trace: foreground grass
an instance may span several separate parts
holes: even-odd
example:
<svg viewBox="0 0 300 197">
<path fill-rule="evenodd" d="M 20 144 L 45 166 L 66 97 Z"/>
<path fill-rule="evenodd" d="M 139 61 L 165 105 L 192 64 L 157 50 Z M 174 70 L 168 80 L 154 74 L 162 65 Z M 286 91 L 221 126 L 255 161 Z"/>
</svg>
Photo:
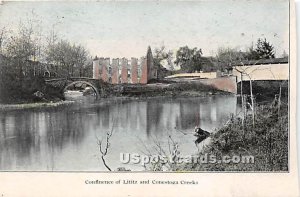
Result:
<svg viewBox="0 0 300 197">
<path fill-rule="evenodd" d="M 255 124 L 253 127 L 251 115 L 247 115 L 244 130 L 243 127 L 241 118 L 232 118 L 231 122 L 211 136 L 212 142 L 202 150 L 201 154 L 215 155 L 217 157 L 226 155 L 231 156 L 247 156 L 251 155 L 254 156 L 254 163 L 215 163 L 187 164 L 182 166 L 180 170 L 189 171 L 288 171 L 288 111 L 287 106 L 281 106 L 279 114 L 278 112 L 278 108 L 273 106 L 258 106 L 256 113 Z"/>
</svg>

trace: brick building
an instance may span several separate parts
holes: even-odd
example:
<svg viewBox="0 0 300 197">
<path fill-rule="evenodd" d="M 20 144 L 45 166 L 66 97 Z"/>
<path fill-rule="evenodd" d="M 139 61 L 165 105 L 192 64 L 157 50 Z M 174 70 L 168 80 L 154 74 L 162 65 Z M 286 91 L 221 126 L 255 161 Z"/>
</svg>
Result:
<svg viewBox="0 0 300 197">
<path fill-rule="evenodd" d="M 150 47 L 148 47 L 146 57 L 142 57 L 138 60 L 137 58 L 131 58 L 131 60 L 124 58 L 120 59 L 118 58 L 110 60 L 110 58 L 98 58 L 96 57 L 93 61 L 93 79 L 101 79 L 105 82 L 114 84 L 127 83 L 138 84 L 138 83 L 142 84 L 146 84 L 152 79 L 157 79 L 158 74 L 158 68 L 155 67 L 152 52 Z"/>
</svg>

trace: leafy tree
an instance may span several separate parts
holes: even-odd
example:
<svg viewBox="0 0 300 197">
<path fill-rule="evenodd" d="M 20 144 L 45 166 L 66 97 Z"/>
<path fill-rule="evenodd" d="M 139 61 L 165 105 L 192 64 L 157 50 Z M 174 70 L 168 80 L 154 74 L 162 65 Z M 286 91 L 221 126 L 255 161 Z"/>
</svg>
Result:
<svg viewBox="0 0 300 197">
<path fill-rule="evenodd" d="M 202 68 L 201 57 L 202 59 L 202 50 L 195 47 L 196 48 L 191 49 L 187 46 L 183 46 L 185 47 L 180 47 L 176 54 L 176 59 L 175 64 L 179 65 L 184 72 L 191 72 L 200 71 Z"/>
<path fill-rule="evenodd" d="M 268 59 L 275 58 L 274 47 L 265 39 L 258 39 L 257 42 L 255 49 L 252 44 L 251 48 L 250 46 L 246 52 L 242 51 L 238 51 L 237 49 L 229 48 L 219 48 L 216 56 L 218 67 L 220 70 L 224 70 L 225 67 L 231 67 L 234 62 L 239 62 L 245 60 L 251 60 Z"/>
<path fill-rule="evenodd" d="M 231 67 L 233 62 L 245 60 L 247 56 L 247 54 L 246 52 L 238 51 L 237 49 L 231 48 L 219 48 L 217 52 L 216 58 L 217 62 L 218 68 L 223 71 L 225 67 Z"/>
<path fill-rule="evenodd" d="M 57 35 L 52 30 L 49 37 L 44 37 L 38 21 L 38 17 L 34 17 L 34 19 L 28 19 L 24 22 L 20 22 L 18 29 L 13 31 L 12 30 L 8 31 L 6 28 L 0 27 L 0 102 L 19 102 L 28 101 L 33 98 L 33 92 L 40 91 L 46 94 L 49 90 L 45 83 L 44 78 L 45 71 L 51 73 L 55 72 L 53 69 L 55 66 L 57 75 L 62 77 L 71 76 L 89 76 L 92 71 L 92 62 L 86 49 L 80 45 L 72 44 L 65 40 L 59 40 Z"/>
<path fill-rule="evenodd" d="M 154 64 L 159 67 L 162 67 L 163 65 L 163 61 L 164 63 L 165 61 L 169 68 L 169 70 L 174 70 L 173 59 L 173 52 L 169 50 L 168 52 L 165 47 L 166 46 L 162 46 L 159 48 L 155 48 L 154 53 Z"/>
<path fill-rule="evenodd" d="M 213 57 L 203 57 L 201 58 L 202 70 L 204 72 L 212 72 L 217 70 L 218 66 L 216 62 L 216 59 Z"/>
<path fill-rule="evenodd" d="M 250 49 L 249 47 L 248 58 L 249 59 L 253 60 L 264 59 L 270 59 L 275 58 L 275 54 L 273 45 L 269 43 L 266 39 L 267 38 L 261 39 L 260 37 L 257 41 L 255 50 L 254 48 L 253 50 L 253 45 Z"/>
<path fill-rule="evenodd" d="M 257 52 L 260 58 L 265 59 L 270 59 L 275 58 L 275 54 L 273 45 L 269 43 L 266 39 L 266 37 L 263 41 L 263 39 L 258 39 L 256 48 L 256 52 Z"/>
</svg>

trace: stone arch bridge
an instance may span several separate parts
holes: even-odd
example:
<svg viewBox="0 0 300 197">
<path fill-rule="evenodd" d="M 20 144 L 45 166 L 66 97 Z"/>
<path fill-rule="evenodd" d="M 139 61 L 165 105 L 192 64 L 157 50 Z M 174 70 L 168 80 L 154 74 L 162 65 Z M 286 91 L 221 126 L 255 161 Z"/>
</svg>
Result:
<svg viewBox="0 0 300 197">
<path fill-rule="evenodd" d="M 75 88 L 73 89 L 79 88 L 84 89 L 87 87 L 91 87 L 96 94 L 96 97 L 99 98 L 102 93 L 102 86 L 99 79 L 96 79 L 84 77 L 72 77 L 70 78 L 63 78 L 49 79 L 45 80 L 46 84 L 47 84 L 59 89 L 64 92 L 69 88 Z"/>
</svg>

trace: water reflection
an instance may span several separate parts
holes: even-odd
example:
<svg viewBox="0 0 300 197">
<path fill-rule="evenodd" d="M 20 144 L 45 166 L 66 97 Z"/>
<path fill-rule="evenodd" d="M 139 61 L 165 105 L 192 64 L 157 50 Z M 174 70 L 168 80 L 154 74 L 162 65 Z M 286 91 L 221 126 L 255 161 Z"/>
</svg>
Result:
<svg viewBox="0 0 300 197">
<path fill-rule="evenodd" d="M 194 143 L 193 128 L 198 125 L 205 130 L 212 132 L 215 128 L 220 127 L 223 123 L 227 121 L 231 113 L 236 114 L 237 108 L 236 97 L 232 96 L 213 96 L 215 97 L 197 98 L 159 99 L 128 101 L 113 100 L 109 102 L 99 102 L 91 104 L 62 107 L 54 109 L 34 110 L 4 112 L 0 113 L 0 170 L 17 170 L 76 171 L 95 170 L 100 171 L 105 169 L 100 160 L 96 140 L 104 136 L 114 125 L 114 134 L 111 140 L 111 148 L 110 153 L 107 157 L 108 164 L 114 169 L 120 166 L 119 156 L 120 152 L 126 152 L 133 153 L 141 151 L 141 140 L 149 146 L 153 146 L 153 136 L 163 141 L 171 134 L 174 140 L 179 141 L 182 152 L 188 154 L 196 151 Z M 138 170 L 140 167 L 133 166 L 129 166 L 129 168 Z M 177 130 L 188 133 L 185 135 Z"/>
</svg>

